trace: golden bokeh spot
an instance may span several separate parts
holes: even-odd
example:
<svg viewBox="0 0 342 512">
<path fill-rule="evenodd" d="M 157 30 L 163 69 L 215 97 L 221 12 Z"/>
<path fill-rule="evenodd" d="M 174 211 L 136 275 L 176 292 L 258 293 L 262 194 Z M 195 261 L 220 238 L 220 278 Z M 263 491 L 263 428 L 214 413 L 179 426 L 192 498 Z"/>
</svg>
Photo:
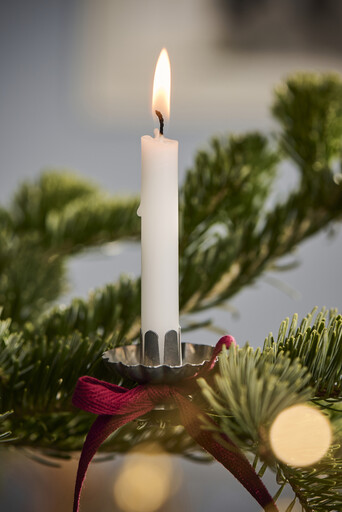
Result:
<svg viewBox="0 0 342 512">
<path fill-rule="evenodd" d="M 281 461 L 292 466 L 300 467 L 312 465 L 320 460 L 327 452 L 331 443 L 332 437 L 330 422 L 320 411 L 312 407 L 305 405 L 295 405 L 284 410 L 277 416 L 270 429 L 270 441 L 271 447 L 276 457 Z"/>
<path fill-rule="evenodd" d="M 124 512 L 153 512 L 158 510 L 177 490 L 180 484 L 180 474 L 178 468 L 176 472 L 174 463 L 171 456 L 162 451 L 160 447 L 157 443 L 146 443 L 133 450 L 127 455 L 119 475 L 114 483 L 113 491 L 115 500 L 120 509 Z"/>
</svg>

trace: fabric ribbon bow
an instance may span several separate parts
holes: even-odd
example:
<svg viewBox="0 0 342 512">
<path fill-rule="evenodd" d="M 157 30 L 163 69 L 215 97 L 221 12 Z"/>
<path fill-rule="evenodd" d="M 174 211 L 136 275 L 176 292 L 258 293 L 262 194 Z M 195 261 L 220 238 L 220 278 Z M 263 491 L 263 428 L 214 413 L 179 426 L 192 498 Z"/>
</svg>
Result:
<svg viewBox="0 0 342 512">
<path fill-rule="evenodd" d="M 110 434 L 120 427 L 136 419 L 152 410 L 159 404 L 171 401 L 178 407 L 181 421 L 190 436 L 237 478 L 240 482 L 267 512 L 274 512 L 278 510 L 270 494 L 242 451 L 238 448 L 228 436 L 221 434 L 222 444 L 215 440 L 215 433 L 204 429 L 199 416 L 205 417 L 208 422 L 214 423 L 202 410 L 188 399 L 189 391 L 195 389 L 197 377 L 207 374 L 214 366 L 218 355 L 224 345 L 228 348 L 236 342 L 232 336 L 223 336 L 215 347 L 211 361 L 198 374 L 184 382 L 182 386 L 162 385 L 139 385 L 132 390 L 87 376 L 81 377 L 77 382 L 72 401 L 75 406 L 86 411 L 97 414 L 97 418 L 91 427 L 84 443 L 79 463 L 75 487 L 73 512 L 79 512 L 80 494 L 89 464 L 100 446 Z"/>
</svg>

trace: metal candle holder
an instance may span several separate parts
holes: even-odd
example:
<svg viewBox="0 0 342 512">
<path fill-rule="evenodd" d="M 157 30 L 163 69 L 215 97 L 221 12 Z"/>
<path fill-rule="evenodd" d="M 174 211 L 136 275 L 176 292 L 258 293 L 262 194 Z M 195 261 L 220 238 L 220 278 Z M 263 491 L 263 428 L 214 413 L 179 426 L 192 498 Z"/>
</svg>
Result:
<svg viewBox="0 0 342 512">
<path fill-rule="evenodd" d="M 159 338 L 156 332 L 148 330 L 143 337 L 143 333 L 140 330 L 141 354 L 141 361 L 144 365 L 151 366 L 159 366 L 161 363 L 159 349 Z M 178 332 L 175 330 L 170 330 L 165 334 L 164 341 L 164 363 L 162 364 L 173 366 L 181 366 L 182 362 L 180 335 L 180 328 Z"/>
<path fill-rule="evenodd" d="M 170 384 L 174 384 L 193 376 L 211 359 L 214 347 L 200 344 L 184 343 L 180 343 L 180 332 L 173 330 L 167 332 L 165 336 L 164 363 L 160 364 L 158 339 L 158 335 L 152 331 L 147 331 L 140 344 L 135 344 L 117 347 L 107 351 L 102 356 L 104 361 L 110 368 L 124 377 L 139 383 Z"/>
</svg>

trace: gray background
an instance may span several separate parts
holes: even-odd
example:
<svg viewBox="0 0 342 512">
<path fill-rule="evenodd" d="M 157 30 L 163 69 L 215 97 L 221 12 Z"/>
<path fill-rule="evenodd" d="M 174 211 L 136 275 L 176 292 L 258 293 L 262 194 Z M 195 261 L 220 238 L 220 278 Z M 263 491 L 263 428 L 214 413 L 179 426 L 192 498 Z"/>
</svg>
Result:
<svg viewBox="0 0 342 512">
<path fill-rule="evenodd" d="M 150 112 L 153 71 L 160 49 L 165 45 L 169 52 L 172 68 L 171 120 L 167 129 L 167 136 L 180 140 L 180 180 L 192 162 L 196 149 L 204 147 L 212 135 L 259 129 L 271 134 L 277 128 L 269 114 L 273 87 L 289 73 L 298 70 L 342 70 L 341 47 L 341 29 L 342 10 L 339 1 L 327 1 L 324 8 L 314 1 L 295 2 L 182 0 L 165 1 L 65 0 L 13 0 L 0 2 L 0 201 L 6 206 L 20 181 L 37 177 L 43 168 L 72 169 L 97 182 L 113 194 L 140 193 L 140 136 L 153 131 L 153 120 Z M 342 237 L 336 225 L 333 238 L 323 233 L 304 243 L 290 259 L 295 258 L 302 263 L 297 269 L 278 276 L 292 291 L 287 295 L 272 284 L 273 274 L 269 274 L 234 298 L 231 305 L 239 314 L 235 316 L 226 311 L 212 311 L 198 315 L 199 319 L 214 318 L 216 325 L 235 336 L 241 345 L 248 340 L 254 346 L 260 346 L 269 331 L 276 332 L 282 319 L 296 312 L 303 316 L 315 306 L 340 307 Z M 75 463 L 64 464 L 63 470 L 47 469 L 30 462 L 21 454 L 9 457 L 2 453 L 0 498 L 5 510 L 23 512 L 70 509 Z M 175 463 L 184 476 L 181 489 L 162 510 L 207 511 L 232 510 L 253 511 L 259 509 L 248 495 L 219 465 L 201 466 L 178 459 Z M 68 303 L 72 296 L 86 296 L 89 290 L 114 280 L 122 273 L 140 274 L 140 246 L 132 244 L 112 244 L 103 249 L 90 252 L 69 261 L 70 289 L 63 302 Z M 111 487 L 121 466 L 119 460 L 91 468 L 83 508 L 84 512 L 117 510 L 112 500 Z M 282 198 L 297 177 L 289 164 L 283 165 L 276 196 Z M 215 343 L 218 334 L 203 330 L 185 335 L 184 340 Z"/>
</svg>

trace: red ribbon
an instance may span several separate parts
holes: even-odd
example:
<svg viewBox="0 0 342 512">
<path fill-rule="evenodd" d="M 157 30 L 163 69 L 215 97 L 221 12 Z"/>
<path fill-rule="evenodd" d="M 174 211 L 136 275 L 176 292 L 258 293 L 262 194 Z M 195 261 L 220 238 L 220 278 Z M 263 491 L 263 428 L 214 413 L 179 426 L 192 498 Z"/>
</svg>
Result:
<svg viewBox="0 0 342 512">
<path fill-rule="evenodd" d="M 79 512 L 80 494 L 89 464 L 100 446 L 110 434 L 120 427 L 136 419 L 154 409 L 157 404 L 173 401 L 178 407 L 182 423 L 190 436 L 237 478 L 240 482 L 267 512 L 274 512 L 278 510 L 270 494 L 242 451 L 237 447 L 229 437 L 224 434 L 216 434 L 220 436 L 225 446 L 215 439 L 215 433 L 204 429 L 199 416 L 205 417 L 208 422 L 214 423 L 206 414 L 187 398 L 190 389 L 194 389 L 198 374 L 181 387 L 166 385 L 139 385 L 133 389 L 129 389 L 93 378 L 85 376 L 80 378 L 77 383 L 72 400 L 74 405 L 79 408 L 99 415 L 90 429 L 85 441 L 79 462 L 75 488 L 73 512 Z M 203 375 L 212 369 L 224 344 L 228 349 L 231 344 L 235 344 L 234 338 L 230 336 L 225 336 L 218 341 L 211 360 L 201 373 Z"/>
</svg>

